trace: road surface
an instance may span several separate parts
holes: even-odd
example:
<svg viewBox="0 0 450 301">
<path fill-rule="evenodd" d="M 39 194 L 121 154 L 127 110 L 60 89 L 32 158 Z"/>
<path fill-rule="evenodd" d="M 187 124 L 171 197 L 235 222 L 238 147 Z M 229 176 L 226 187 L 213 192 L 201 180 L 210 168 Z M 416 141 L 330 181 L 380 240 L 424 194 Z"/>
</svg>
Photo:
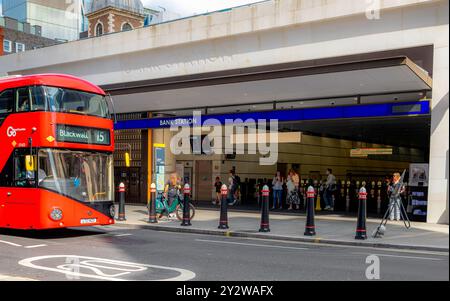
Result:
<svg viewBox="0 0 450 301">
<path fill-rule="evenodd" d="M 231 280 L 235 281 L 258 280 L 264 281 L 283 280 L 299 281 L 304 280 L 368 280 L 367 274 L 370 278 L 384 280 L 449 280 L 449 262 L 448 253 L 442 253 L 325 245 L 252 239 L 232 238 L 203 235 L 163 232 L 115 226 L 71 229 L 38 232 L 0 230 L 0 277 L 19 277 L 29 280 L 65 280 L 69 281 L 84 280 L 195 280 L 212 281 Z"/>
</svg>

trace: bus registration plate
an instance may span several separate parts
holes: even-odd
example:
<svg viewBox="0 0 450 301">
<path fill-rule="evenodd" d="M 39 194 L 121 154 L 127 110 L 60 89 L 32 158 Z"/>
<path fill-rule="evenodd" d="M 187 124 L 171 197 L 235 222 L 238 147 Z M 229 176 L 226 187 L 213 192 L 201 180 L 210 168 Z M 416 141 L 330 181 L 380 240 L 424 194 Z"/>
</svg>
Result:
<svg viewBox="0 0 450 301">
<path fill-rule="evenodd" d="M 81 219 L 80 223 L 83 224 L 92 224 L 97 222 L 97 219 L 96 218 L 93 218 L 89 219 Z"/>
</svg>

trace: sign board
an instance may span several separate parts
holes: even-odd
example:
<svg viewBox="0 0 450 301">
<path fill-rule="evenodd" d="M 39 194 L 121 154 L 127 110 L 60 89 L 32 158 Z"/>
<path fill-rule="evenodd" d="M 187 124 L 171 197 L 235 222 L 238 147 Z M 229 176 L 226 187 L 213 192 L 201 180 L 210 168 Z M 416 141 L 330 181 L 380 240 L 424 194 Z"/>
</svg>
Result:
<svg viewBox="0 0 450 301">
<path fill-rule="evenodd" d="M 154 147 L 154 160 L 155 164 L 154 167 L 156 179 L 156 185 L 157 191 L 162 191 L 164 190 L 165 182 L 165 148 L 163 147 Z"/>
<path fill-rule="evenodd" d="M 429 168 L 429 164 L 422 164 L 412 163 L 414 164 L 410 164 L 409 175 L 409 182 L 408 180 L 409 185 L 414 187 L 421 186 L 427 187 L 428 186 Z"/>
<path fill-rule="evenodd" d="M 106 145 L 110 145 L 111 141 L 110 136 L 110 131 L 105 129 L 101 129 L 85 127 L 81 127 L 75 126 L 58 124 L 56 131 L 56 140 L 60 142 L 65 142 L 87 144 Z"/>
<path fill-rule="evenodd" d="M 351 149 L 350 153 L 350 157 L 367 157 L 370 155 L 392 155 L 393 153 L 393 149 L 391 148 L 359 148 L 355 149 Z"/>
</svg>

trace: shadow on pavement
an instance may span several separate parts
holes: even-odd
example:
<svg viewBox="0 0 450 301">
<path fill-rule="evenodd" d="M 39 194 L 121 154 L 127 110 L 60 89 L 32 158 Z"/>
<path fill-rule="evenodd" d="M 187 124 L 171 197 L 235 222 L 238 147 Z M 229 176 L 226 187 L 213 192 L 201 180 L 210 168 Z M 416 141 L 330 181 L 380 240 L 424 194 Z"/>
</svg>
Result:
<svg viewBox="0 0 450 301">
<path fill-rule="evenodd" d="M 84 229 L 72 228 L 67 228 L 65 229 L 38 230 L 22 230 L 4 229 L 0 229 L 0 235 L 28 238 L 39 239 L 58 239 L 80 237 L 91 236 L 95 236 L 107 233 L 97 228 L 88 228 Z"/>
</svg>

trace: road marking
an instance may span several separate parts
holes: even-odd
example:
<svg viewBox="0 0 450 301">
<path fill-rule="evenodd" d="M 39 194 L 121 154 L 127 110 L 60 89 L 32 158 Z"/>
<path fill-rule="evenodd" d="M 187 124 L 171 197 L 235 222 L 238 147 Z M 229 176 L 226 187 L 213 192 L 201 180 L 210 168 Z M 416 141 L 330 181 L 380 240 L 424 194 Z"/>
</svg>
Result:
<svg viewBox="0 0 450 301">
<path fill-rule="evenodd" d="M 6 275 L 0 274 L 0 281 L 36 281 L 35 279 L 20 277 Z"/>
<path fill-rule="evenodd" d="M 413 259 L 426 260 L 437 261 L 441 261 L 444 259 L 434 258 L 425 257 L 411 256 L 398 255 L 386 254 L 371 254 L 359 252 L 353 252 L 353 254 L 364 255 L 375 255 L 381 257 L 391 257 L 398 258 Z"/>
<path fill-rule="evenodd" d="M 6 241 L 0 240 L 0 244 L 1 243 L 17 247 L 22 247 L 22 245 L 14 243 L 13 243 Z"/>
<path fill-rule="evenodd" d="M 115 235 L 115 237 L 119 237 L 132 236 L 132 234 L 119 234 Z"/>
<path fill-rule="evenodd" d="M 258 244 L 244 243 L 228 241 L 222 241 L 210 240 L 196 239 L 196 241 L 203 242 L 215 243 L 228 244 L 238 245 L 251 246 L 259 247 L 276 248 L 284 249 L 301 250 L 310 250 L 307 248 L 292 247 L 284 246 L 266 245 L 262 244 Z"/>
<path fill-rule="evenodd" d="M 25 248 L 29 249 L 43 247 L 48 246 L 45 244 L 41 244 L 39 245 L 25 246 Z"/>
<path fill-rule="evenodd" d="M 68 279 L 78 279 L 82 277 L 102 280 L 117 281 L 127 281 L 127 279 L 119 278 L 122 276 L 129 275 L 133 273 L 157 269 L 176 272 L 180 275 L 171 278 L 152 280 L 153 281 L 186 281 L 194 279 L 196 275 L 194 272 L 184 269 L 177 268 L 128 262 L 99 258 L 74 255 L 49 255 L 30 258 L 19 261 L 19 265 L 20 265 L 30 268 L 65 274 Z M 36 262 L 49 259 L 63 259 L 64 264 L 59 264 L 54 267 L 42 266 L 34 263 Z M 80 272 L 82 267 L 84 272 Z M 89 270 L 93 274 L 88 274 Z"/>
</svg>

